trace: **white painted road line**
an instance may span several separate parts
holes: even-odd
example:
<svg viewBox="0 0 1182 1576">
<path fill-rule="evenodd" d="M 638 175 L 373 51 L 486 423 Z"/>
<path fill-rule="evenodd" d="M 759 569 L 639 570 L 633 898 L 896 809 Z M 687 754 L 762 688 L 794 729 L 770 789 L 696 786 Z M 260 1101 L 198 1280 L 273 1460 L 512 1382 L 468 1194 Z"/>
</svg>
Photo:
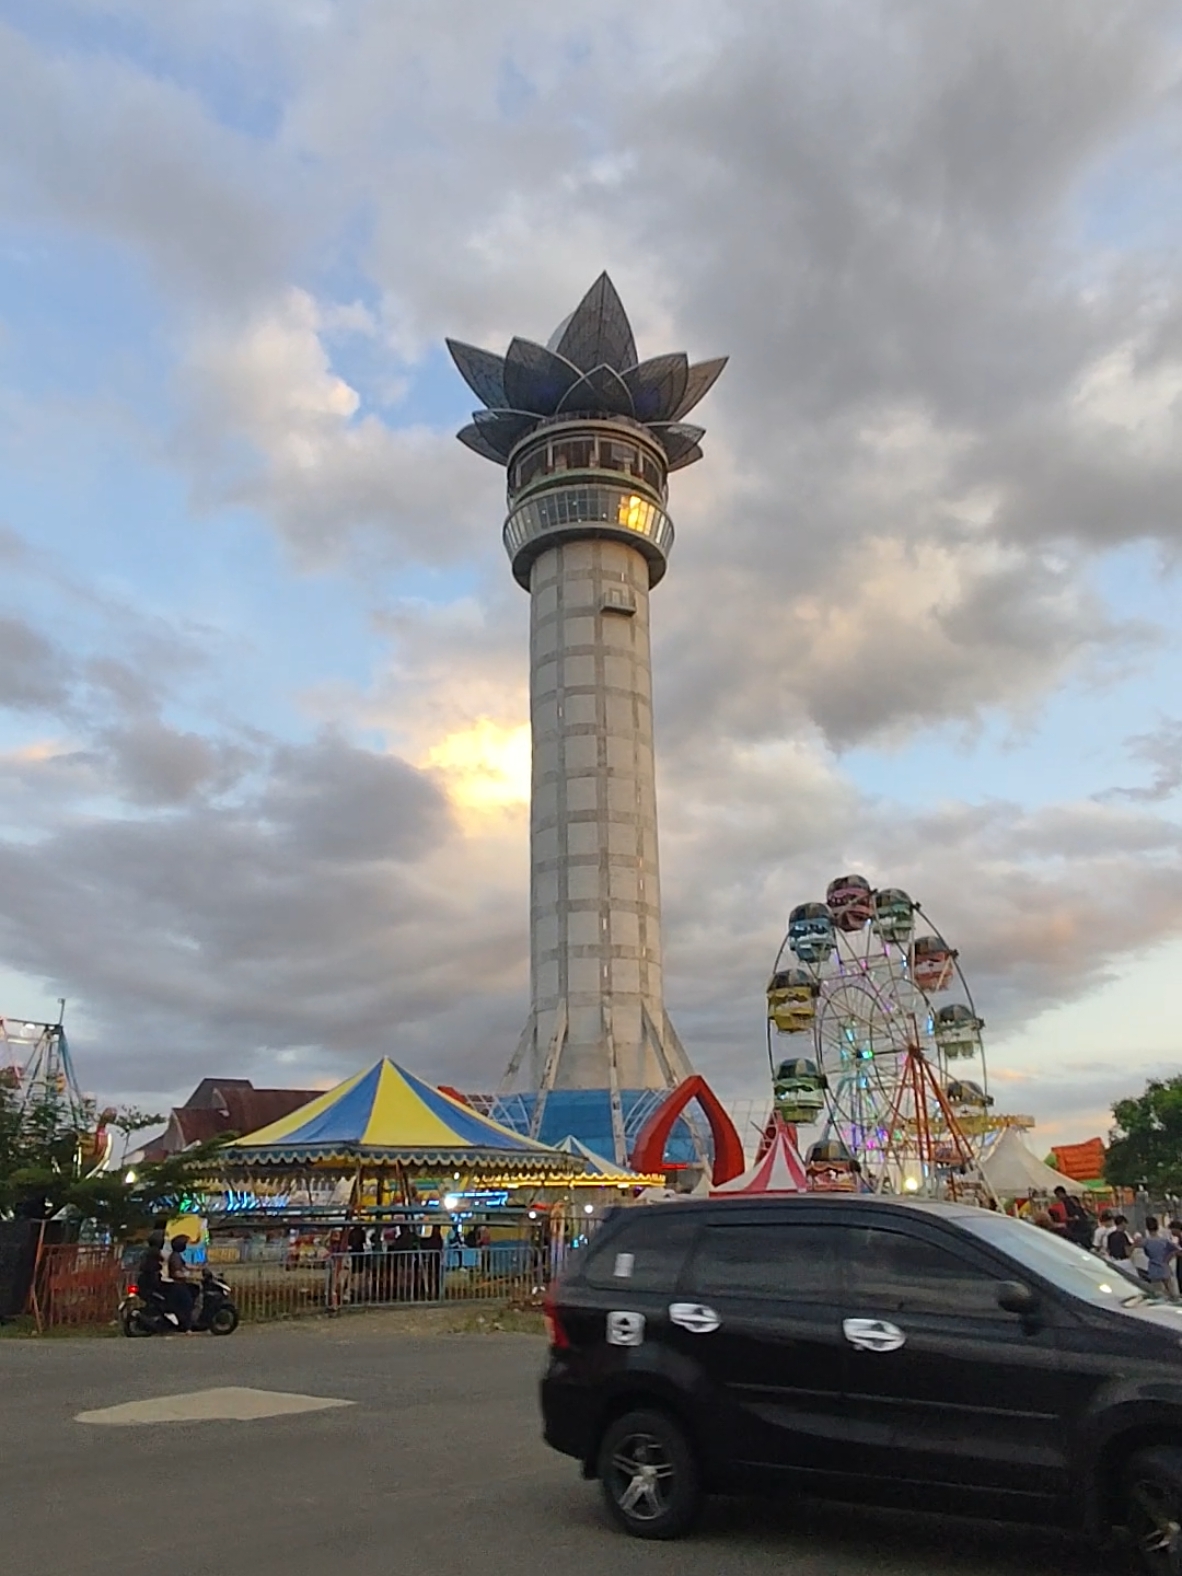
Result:
<svg viewBox="0 0 1182 1576">
<path fill-rule="evenodd" d="M 198 1421 L 250 1421 L 277 1416 L 319 1411 L 355 1405 L 353 1401 L 244 1387 L 221 1387 L 127 1403 L 77 1414 L 75 1422 L 109 1426 L 129 1426 Z"/>
</svg>

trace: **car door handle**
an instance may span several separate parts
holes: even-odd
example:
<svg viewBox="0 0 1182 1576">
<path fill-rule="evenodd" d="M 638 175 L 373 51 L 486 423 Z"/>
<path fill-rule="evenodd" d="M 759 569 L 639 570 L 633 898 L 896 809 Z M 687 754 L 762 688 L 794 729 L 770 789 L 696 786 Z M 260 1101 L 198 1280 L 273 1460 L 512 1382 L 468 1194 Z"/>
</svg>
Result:
<svg viewBox="0 0 1182 1576">
<path fill-rule="evenodd" d="M 716 1311 L 706 1305 L 679 1302 L 669 1305 L 669 1317 L 671 1322 L 693 1333 L 710 1333 L 718 1329 L 721 1321 Z"/>
<path fill-rule="evenodd" d="M 906 1336 L 897 1326 L 883 1320 L 864 1318 L 848 1318 L 843 1321 L 843 1332 L 848 1342 L 857 1349 L 877 1353 L 884 1353 L 897 1350 L 905 1344 Z"/>
</svg>

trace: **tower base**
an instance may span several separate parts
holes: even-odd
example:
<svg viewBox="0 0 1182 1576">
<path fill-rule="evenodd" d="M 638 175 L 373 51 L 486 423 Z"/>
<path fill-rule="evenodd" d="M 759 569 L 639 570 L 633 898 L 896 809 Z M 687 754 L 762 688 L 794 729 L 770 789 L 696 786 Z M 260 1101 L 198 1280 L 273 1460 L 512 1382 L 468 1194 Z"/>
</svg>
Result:
<svg viewBox="0 0 1182 1576">
<path fill-rule="evenodd" d="M 563 1080 L 563 1054 L 567 1046 L 568 1017 L 565 1000 L 559 1000 L 548 1044 L 544 1048 L 539 1041 L 537 1014 L 531 1013 L 501 1082 L 497 1099 L 508 1099 L 523 1061 L 528 1060 L 531 1067 L 541 1066 L 537 1089 L 530 1096 L 528 1136 L 548 1142 L 542 1135 L 553 1125 L 547 1119 L 547 1109 L 552 1097 L 606 1093 L 610 1118 L 610 1147 L 597 1150 L 615 1159 L 618 1164 L 626 1164 L 629 1150 L 628 1123 L 618 1071 L 618 1057 L 609 1012 L 605 1012 L 602 1064 L 609 1070 L 609 1084 L 606 1091 L 595 1091 L 568 1084 Z M 666 1011 L 658 1025 L 646 1007 L 642 1009 L 642 1039 L 655 1058 L 661 1074 L 661 1085 L 647 1091 L 630 1091 L 633 1095 L 650 1094 L 660 1099 L 693 1073 L 692 1065 Z M 591 1139 L 581 1132 L 574 1134 L 592 1148 Z"/>
</svg>

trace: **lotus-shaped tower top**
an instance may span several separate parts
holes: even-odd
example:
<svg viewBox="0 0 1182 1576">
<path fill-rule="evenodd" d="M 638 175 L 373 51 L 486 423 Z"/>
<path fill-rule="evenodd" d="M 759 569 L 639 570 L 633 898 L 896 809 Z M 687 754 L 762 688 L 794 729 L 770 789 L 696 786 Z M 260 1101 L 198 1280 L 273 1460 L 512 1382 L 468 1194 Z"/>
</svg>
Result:
<svg viewBox="0 0 1182 1576">
<path fill-rule="evenodd" d="M 685 467 L 702 457 L 700 442 L 705 429 L 682 421 L 713 385 L 726 363 L 726 356 L 692 365 L 683 353 L 670 353 L 639 362 L 630 322 L 608 273 L 604 272 L 546 346 L 515 336 L 504 356 L 450 339 L 446 342 L 459 371 L 486 408 L 474 413 L 473 422 L 458 433 L 459 439 L 479 455 L 506 466 L 513 450 L 535 427 L 554 418 L 626 420 L 643 425 L 660 446 L 670 471 Z"/>
</svg>

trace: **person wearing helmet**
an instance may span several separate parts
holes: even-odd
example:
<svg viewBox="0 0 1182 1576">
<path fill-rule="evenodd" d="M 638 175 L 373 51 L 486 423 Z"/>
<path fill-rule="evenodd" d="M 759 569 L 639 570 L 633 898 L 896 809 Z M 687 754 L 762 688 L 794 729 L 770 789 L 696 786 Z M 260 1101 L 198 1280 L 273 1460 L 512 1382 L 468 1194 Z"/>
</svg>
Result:
<svg viewBox="0 0 1182 1576">
<path fill-rule="evenodd" d="M 167 1265 L 166 1300 L 168 1308 L 176 1317 L 183 1333 L 192 1333 L 192 1326 L 196 1289 L 189 1279 L 189 1267 L 184 1256 L 189 1240 L 185 1234 L 178 1234 L 171 1239 Z"/>
</svg>

